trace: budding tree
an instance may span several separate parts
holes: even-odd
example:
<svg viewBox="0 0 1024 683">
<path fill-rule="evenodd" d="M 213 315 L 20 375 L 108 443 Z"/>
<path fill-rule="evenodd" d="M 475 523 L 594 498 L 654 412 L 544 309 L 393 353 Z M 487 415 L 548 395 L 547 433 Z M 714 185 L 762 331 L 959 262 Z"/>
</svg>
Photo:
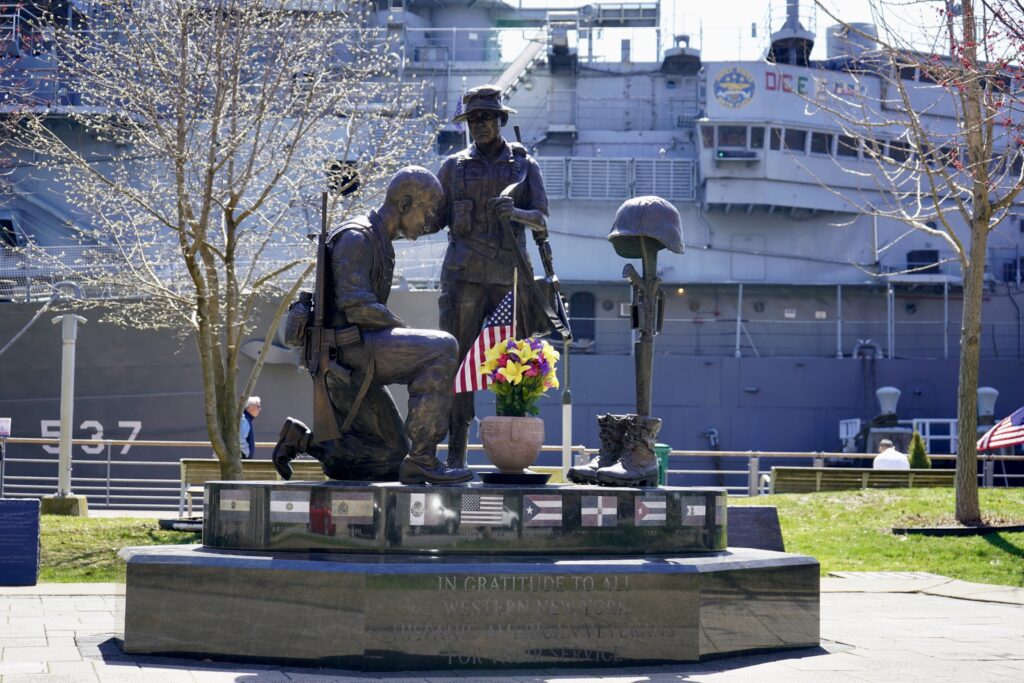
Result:
<svg viewBox="0 0 1024 683">
<path fill-rule="evenodd" d="M 208 433 L 226 479 L 241 477 L 238 431 L 242 410 L 262 367 L 263 354 L 239 391 L 239 351 L 261 301 L 280 301 L 266 337 L 271 338 L 286 306 L 312 268 L 313 247 L 305 235 L 319 228 L 319 195 L 330 186 L 336 192 L 331 214 L 357 211 L 374 202 L 384 179 L 427 147 L 434 125 L 420 105 L 421 89 L 402 83 L 400 59 L 389 33 L 372 29 L 363 3 L 278 0 L 96 0 L 75 21 L 52 21 L 53 54 L 66 85 L 80 100 L 34 104 L 15 142 L 33 152 L 82 215 L 77 237 L 103 254 L 104 268 L 75 263 L 74 276 L 87 291 L 96 284 L 119 295 L 111 304 L 117 321 L 132 326 L 183 331 L 194 338 L 201 363 Z M 359 192 L 340 204 L 338 196 L 358 186 Z"/>
<path fill-rule="evenodd" d="M 838 141 L 837 162 L 857 178 L 858 190 L 834 189 L 860 213 L 891 219 L 923 232 L 946 246 L 963 277 L 963 302 L 957 397 L 957 430 L 956 519 L 964 524 L 975 524 L 981 520 L 977 488 L 977 393 L 982 331 L 982 307 L 988 238 L 1012 208 L 1024 186 L 1021 168 L 1021 71 L 1014 63 L 1020 46 L 981 4 L 973 1 L 928 3 L 877 0 L 870 5 L 877 34 L 867 33 L 863 24 L 845 24 L 820 2 L 815 3 L 839 24 L 849 40 L 867 47 L 843 66 L 853 87 L 818 90 L 807 106 L 825 110 L 846 129 Z M 1007 6 L 1005 14 L 1021 11 Z"/>
</svg>

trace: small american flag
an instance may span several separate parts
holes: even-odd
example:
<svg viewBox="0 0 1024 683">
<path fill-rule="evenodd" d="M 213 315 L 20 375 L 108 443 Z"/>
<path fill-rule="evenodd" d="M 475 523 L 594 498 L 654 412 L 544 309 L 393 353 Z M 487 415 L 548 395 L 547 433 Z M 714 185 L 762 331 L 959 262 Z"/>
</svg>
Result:
<svg viewBox="0 0 1024 683">
<path fill-rule="evenodd" d="M 487 319 L 479 335 L 470 348 L 456 374 L 454 388 L 455 393 L 477 391 L 487 388 L 493 381 L 479 371 L 484 361 L 486 352 L 493 346 L 513 336 L 513 292 L 510 291 L 497 308 Z"/>
<path fill-rule="evenodd" d="M 463 113 L 463 99 L 464 93 L 459 96 L 454 116 L 453 118 L 457 117 Z M 459 121 L 454 123 L 454 126 L 457 131 L 462 132 L 464 127 L 461 121 Z"/>
<path fill-rule="evenodd" d="M 977 450 L 981 451 L 992 450 L 1024 443 L 1024 406 L 999 422 L 981 437 L 977 444 Z"/>
<path fill-rule="evenodd" d="M 490 525 L 502 525 L 504 516 L 503 496 L 472 493 L 461 495 L 461 521 L 465 524 Z"/>
</svg>

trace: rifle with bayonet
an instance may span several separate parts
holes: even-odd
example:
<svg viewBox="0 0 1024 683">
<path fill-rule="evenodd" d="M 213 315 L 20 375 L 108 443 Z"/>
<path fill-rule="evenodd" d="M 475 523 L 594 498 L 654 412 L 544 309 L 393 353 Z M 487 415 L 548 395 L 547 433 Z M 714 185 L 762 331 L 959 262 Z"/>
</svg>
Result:
<svg viewBox="0 0 1024 683">
<path fill-rule="evenodd" d="M 543 312 L 547 325 L 552 332 L 556 332 L 566 341 L 572 341 L 572 334 L 570 321 L 560 289 L 560 283 L 554 269 L 552 250 L 545 234 L 531 230 L 540 256 L 545 275 L 526 281 L 525 286 L 531 304 Z M 529 259 L 514 236 L 509 219 L 503 219 L 502 224 L 506 237 L 513 246 L 513 250 L 518 267 L 524 273 L 532 272 Z M 501 196 L 509 198 L 526 179 L 526 165 L 524 164 L 518 181 L 502 190 Z M 517 142 L 521 142 L 520 126 L 514 126 Z"/>
<path fill-rule="evenodd" d="M 322 205 L 321 228 L 318 238 L 315 287 L 313 298 L 313 324 L 307 329 L 305 352 L 306 365 L 313 377 L 313 405 L 314 425 L 313 434 L 316 442 L 340 439 L 340 432 L 326 384 L 326 375 L 328 367 L 332 365 L 330 355 L 334 341 L 334 329 L 326 329 L 327 287 L 327 270 L 329 266 L 328 239 L 328 193 L 324 192 L 322 196 Z"/>
</svg>

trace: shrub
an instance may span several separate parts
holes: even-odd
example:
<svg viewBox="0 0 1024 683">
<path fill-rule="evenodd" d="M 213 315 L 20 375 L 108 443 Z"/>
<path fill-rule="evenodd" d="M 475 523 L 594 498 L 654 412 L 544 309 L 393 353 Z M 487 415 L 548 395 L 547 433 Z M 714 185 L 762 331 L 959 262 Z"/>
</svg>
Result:
<svg viewBox="0 0 1024 683">
<path fill-rule="evenodd" d="M 910 445 L 909 464 L 912 469 L 931 469 L 931 462 L 926 450 L 923 439 L 919 433 L 915 431 L 912 436 Z"/>
</svg>

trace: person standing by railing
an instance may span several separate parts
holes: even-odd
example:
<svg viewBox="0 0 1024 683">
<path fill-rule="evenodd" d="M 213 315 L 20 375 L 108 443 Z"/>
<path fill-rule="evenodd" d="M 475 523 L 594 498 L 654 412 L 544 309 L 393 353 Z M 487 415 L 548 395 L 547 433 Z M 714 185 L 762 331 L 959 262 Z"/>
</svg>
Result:
<svg viewBox="0 0 1024 683">
<path fill-rule="evenodd" d="M 261 399 L 257 396 L 250 396 L 247 405 L 242 414 L 240 425 L 240 442 L 242 457 L 244 459 L 253 459 L 255 452 L 255 443 L 256 441 L 253 426 L 253 421 L 260 414 L 261 408 Z"/>
</svg>

